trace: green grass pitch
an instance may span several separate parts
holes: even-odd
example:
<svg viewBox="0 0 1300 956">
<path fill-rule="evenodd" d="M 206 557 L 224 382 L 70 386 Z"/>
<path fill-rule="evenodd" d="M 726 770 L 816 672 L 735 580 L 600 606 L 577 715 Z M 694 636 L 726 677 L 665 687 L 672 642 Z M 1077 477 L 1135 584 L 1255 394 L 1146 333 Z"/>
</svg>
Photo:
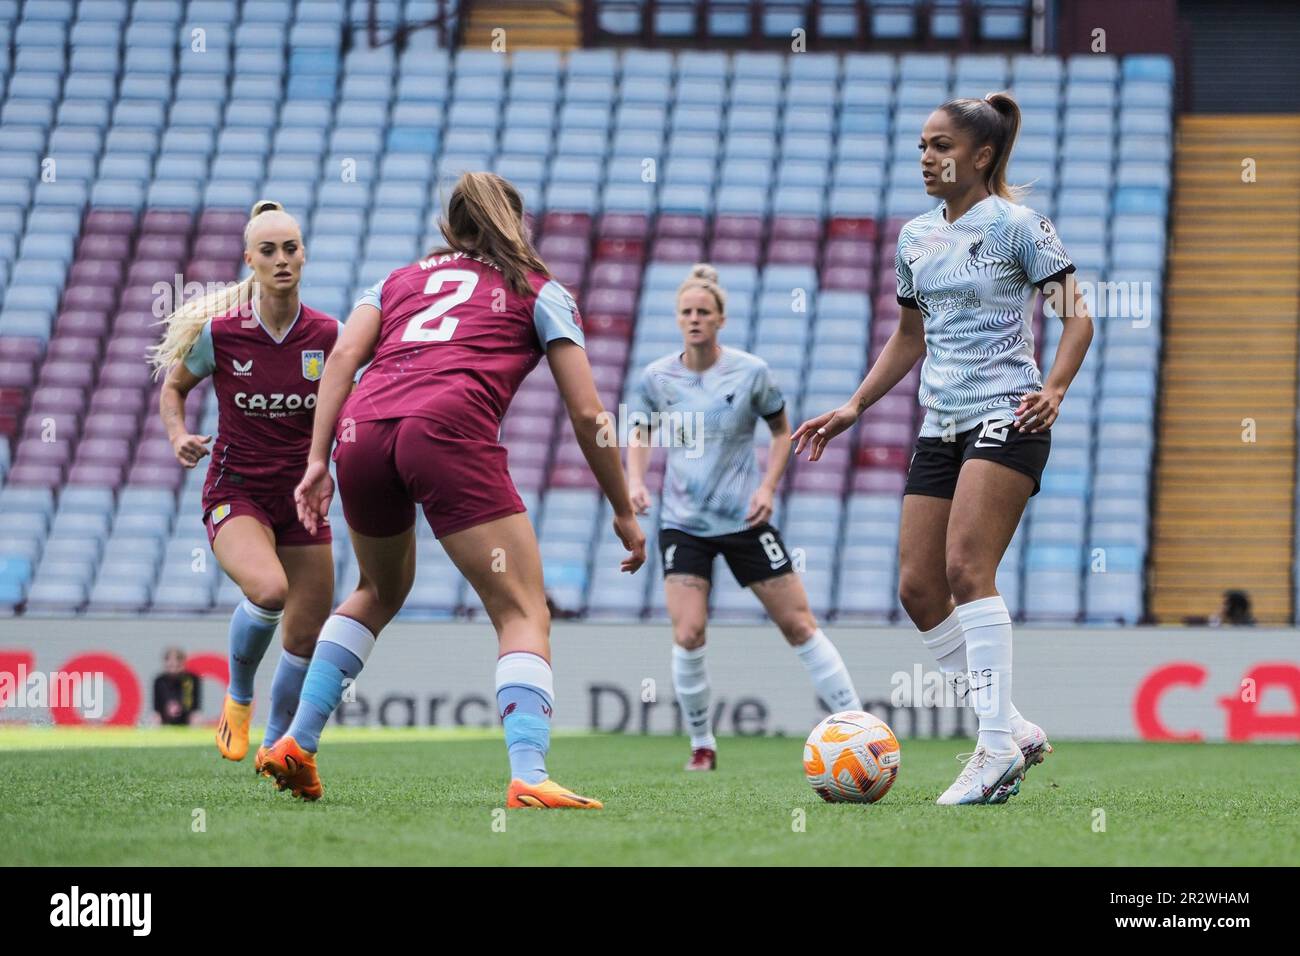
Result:
<svg viewBox="0 0 1300 956">
<path fill-rule="evenodd" d="M 1300 748 L 1294 745 L 1176 745 L 1067 742 L 1029 775 L 1019 795 L 1002 807 L 942 808 L 932 802 L 961 769 L 953 758 L 961 742 L 903 741 L 901 776 L 885 799 L 873 806 L 824 805 L 802 779 L 800 742 L 789 738 L 722 739 L 718 772 L 686 775 L 684 739 L 556 734 L 549 763 L 556 780 L 605 801 L 604 812 L 502 811 L 507 767 L 499 732 L 349 730 L 330 727 L 319 759 L 326 797 L 316 805 L 297 802 L 251 772 L 251 756 L 239 766 L 219 759 L 207 730 L 96 731 L 0 728 L 0 826 L 9 865 L 508 865 L 512 864 L 741 865 L 1293 865 L 1300 857 L 1300 791 L 1294 786 Z"/>
</svg>

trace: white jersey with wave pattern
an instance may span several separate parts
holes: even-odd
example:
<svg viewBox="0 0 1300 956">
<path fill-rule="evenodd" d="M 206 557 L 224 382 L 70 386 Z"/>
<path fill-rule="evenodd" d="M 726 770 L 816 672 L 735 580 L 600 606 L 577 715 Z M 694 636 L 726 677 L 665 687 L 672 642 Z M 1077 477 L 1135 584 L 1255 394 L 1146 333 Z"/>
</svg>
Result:
<svg viewBox="0 0 1300 956">
<path fill-rule="evenodd" d="M 661 512 L 661 525 L 705 538 L 745 531 L 749 501 L 760 481 L 754 444 L 757 421 L 782 411 L 785 401 L 765 361 L 749 353 L 724 346 L 717 361 L 701 373 L 685 367 L 678 352 L 653 361 L 645 369 L 632 399 L 641 413 L 656 413 L 654 444 L 667 447 L 668 458 Z"/>
<path fill-rule="evenodd" d="M 988 419 L 1010 418 L 1024 393 L 1042 389 L 1041 374 L 1036 362 L 1027 301 L 1033 288 L 1075 270 L 1049 219 L 1029 209 L 994 195 L 975 204 L 954 223 L 948 223 L 940 206 L 909 221 L 900 232 L 896 258 L 897 294 L 900 304 L 918 309 L 923 317 L 927 350 L 920 377 L 919 399 L 926 412 L 921 436 L 938 437 L 949 427 L 961 433 Z"/>
</svg>

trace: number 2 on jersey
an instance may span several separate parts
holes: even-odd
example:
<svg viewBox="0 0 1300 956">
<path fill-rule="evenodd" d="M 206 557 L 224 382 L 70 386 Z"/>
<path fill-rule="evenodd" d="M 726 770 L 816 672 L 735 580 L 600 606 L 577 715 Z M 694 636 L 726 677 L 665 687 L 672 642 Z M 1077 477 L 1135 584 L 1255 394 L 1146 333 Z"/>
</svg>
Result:
<svg viewBox="0 0 1300 956">
<path fill-rule="evenodd" d="M 401 337 L 401 341 L 430 342 L 444 342 L 450 340 L 459 322 L 458 318 L 445 314 L 452 308 L 465 302 L 472 296 L 479 277 L 475 271 L 460 269 L 441 269 L 430 274 L 423 290 L 425 295 L 436 295 L 448 283 L 457 283 L 456 288 L 434 300 L 430 305 L 410 318 Z M 432 320 L 440 320 L 436 326 L 424 327 Z"/>
</svg>

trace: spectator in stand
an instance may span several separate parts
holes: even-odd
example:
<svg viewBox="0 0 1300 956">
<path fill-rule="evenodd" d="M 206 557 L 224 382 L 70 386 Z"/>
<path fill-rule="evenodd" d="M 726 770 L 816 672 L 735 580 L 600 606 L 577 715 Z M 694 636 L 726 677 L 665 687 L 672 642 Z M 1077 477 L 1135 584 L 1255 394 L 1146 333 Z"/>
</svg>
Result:
<svg viewBox="0 0 1300 956">
<path fill-rule="evenodd" d="M 1224 592 L 1222 608 L 1218 616 L 1212 618 L 1210 623 L 1215 626 L 1253 626 L 1256 622 L 1252 614 L 1251 601 L 1247 592 L 1239 589 L 1231 589 Z"/>
<path fill-rule="evenodd" d="M 194 723 L 201 708 L 201 683 L 199 677 L 186 669 L 186 656 L 183 650 L 173 646 L 164 651 L 164 670 L 154 680 L 153 706 L 158 722 L 163 725 L 189 725 Z"/>
</svg>

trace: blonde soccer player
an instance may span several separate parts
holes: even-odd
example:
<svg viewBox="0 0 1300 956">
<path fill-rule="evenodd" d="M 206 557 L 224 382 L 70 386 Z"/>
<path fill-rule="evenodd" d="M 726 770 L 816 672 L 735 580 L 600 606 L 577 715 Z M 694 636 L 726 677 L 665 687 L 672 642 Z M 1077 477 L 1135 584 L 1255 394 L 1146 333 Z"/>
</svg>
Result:
<svg viewBox="0 0 1300 956">
<path fill-rule="evenodd" d="M 210 545 L 221 567 L 238 585 L 244 596 L 231 617 L 228 636 L 230 679 L 216 733 L 216 745 L 223 758 L 240 762 L 248 751 L 255 674 L 278 626 L 283 647 L 272 682 L 265 736 L 255 758 L 254 769 L 261 772 L 263 756 L 292 720 L 319 630 L 330 612 L 334 585 L 331 533 L 326 521 L 312 534 L 300 523 L 292 493 L 307 461 L 318 389 L 326 361 L 339 336 L 339 321 L 302 303 L 298 289 L 306 256 L 300 225 L 277 201 L 258 201 L 246 226 L 244 259 L 251 272 L 243 282 L 184 304 L 166 319 L 165 335 L 150 357 L 157 371 L 166 371 L 159 411 L 179 462 L 189 469 L 211 455 L 202 496 L 203 518 Z M 219 410 L 216 436 L 188 433 L 184 416 L 185 396 L 208 375 L 213 379 Z"/>
<path fill-rule="evenodd" d="M 835 712 L 860 709 L 861 703 L 839 652 L 817 623 L 778 529 L 770 523 L 776 496 L 790 453 L 790 429 L 782 395 L 762 358 L 721 344 L 720 337 L 726 322 L 725 292 L 712 265 L 696 264 L 677 292 L 676 319 L 683 338 L 681 348 L 649 364 L 641 375 L 635 399 L 644 418 L 629 442 L 628 466 L 630 495 L 640 514 L 652 504 L 645 482 L 653 443 L 669 448 L 659 533 L 666 602 L 673 629 L 672 672 L 675 694 L 691 739 L 687 771 L 715 770 L 718 750 L 710 713 L 710 682 L 705 662 L 708 603 L 715 560 L 721 555 L 738 583 L 753 592 L 808 672 L 818 696 Z M 667 434 L 653 442 L 655 423 L 666 413 L 670 422 L 686 415 L 702 424 L 691 448 Z M 766 472 L 760 475 L 752 441 L 758 421 L 765 421 L 772 436 Z"/>
</svg>

